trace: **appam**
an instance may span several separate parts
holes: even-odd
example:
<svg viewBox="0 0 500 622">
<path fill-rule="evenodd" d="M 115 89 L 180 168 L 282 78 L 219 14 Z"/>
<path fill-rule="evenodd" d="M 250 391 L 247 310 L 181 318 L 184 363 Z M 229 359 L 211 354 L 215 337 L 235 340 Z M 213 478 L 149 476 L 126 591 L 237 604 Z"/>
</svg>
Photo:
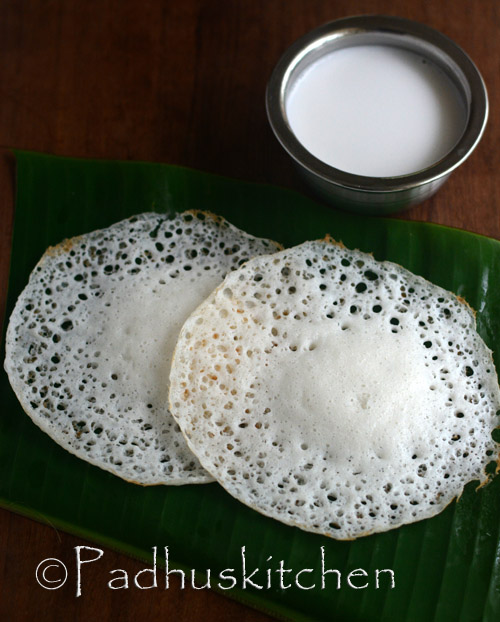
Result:
<svg viewBox="0 0 500 622">
<path fill-rule="evenodd" d="M 28 284 L 17 301 L 7 330 L 5 367 L 13 389 L 26 412 L 38 426 L 64 448 L 81 458 L 124 479 L 142 484 L 175 484 L 208 482 L 212 479 L 188 449 L 181 433 L 168 411 L 168 378 L 171 357 L 180 327 L 192 311 L 222 280 L 226 274 L 254 255 L 273 252 L 278 246 L 271 241 L 256 238 L 236 228 L 223 219 L 204 212 L 196 211 L 175 215 L 145 213 L 120 222 L 108 228 L 67 240 L 47 250 L 31 274 Z"/>
<path fill-rule="evenodd" d="M 459 495 L 470 480 L 487 481 L 486 466 L 497 459 L 499 448 L 491 436 L 498 423 L 500 392 L 491 353 L 476 330 L 474 313 L 464 301 L 393 263 L 376 261 L 370 254 L 349 250 L 328 240 L 311 242 L 268 256 L 256 257 L 228 276 L 183 325 L 171 365 L 170 408 L 191 448 L 205 468 L 237 499 L 266 515 L 292 525 L 339 539 L 351 539 L 433 516 Z"/>
</svg>

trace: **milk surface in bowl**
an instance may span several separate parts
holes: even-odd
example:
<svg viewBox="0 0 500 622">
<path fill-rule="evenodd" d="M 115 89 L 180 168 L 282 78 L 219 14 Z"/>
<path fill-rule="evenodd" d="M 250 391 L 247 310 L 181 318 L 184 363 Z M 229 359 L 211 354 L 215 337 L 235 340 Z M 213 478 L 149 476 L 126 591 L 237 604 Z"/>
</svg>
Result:
<svg viewBox="0 0 500 622">
<path fill-rule="evenodd" d="M 378 177 L 390 177 L 410 174 L 430 166 L 447 154 L 457 143 L 466 126 L 467 114 L 457 88 L 443 71 L 431 62 L 413 52 L 389 45 L 361 45 L 337 50 L 326 55 L 305 70 L 292 87 L 286 99 L 286 115 L 292 131 L 307 150 L 322 161 L 340 170 L 360 175 Z"/>
</svg>

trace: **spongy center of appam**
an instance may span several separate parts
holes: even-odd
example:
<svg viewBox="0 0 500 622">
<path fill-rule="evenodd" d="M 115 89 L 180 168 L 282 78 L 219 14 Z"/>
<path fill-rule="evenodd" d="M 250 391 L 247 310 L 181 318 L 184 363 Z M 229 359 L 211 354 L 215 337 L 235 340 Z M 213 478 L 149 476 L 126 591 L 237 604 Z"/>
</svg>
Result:
<svg viewBox="0 0 500 622">
<path fill-rule="evenodd" d="M 220 281 L 220 276 L 213 271 L 202 272 L 194 277 L 188 273 L 180 274 L 174 278 L 165 275 L 163 270 L 152 271 L 149 279 L 138 282 L 121 281 L 101 299 L 97 314 L 90 322 L 99 321 L 101 327 L 93 345 L 96 351 L 101 352 L 100 367 L 105 366 L 105 376 L 114 377 L 121 387 L 121 394 L 134 396 L 139 406 L 146 410 L 147 404 L 164 405 L 168 399 L 168 378 L 171 361 L 179 330 L 187 317 L 208 295 Z"/>
<path fill-rule="evenodd" d="M 286 422 L 304 444 L 327 446 L 334 454 L 337 460 L 374 454 L 379 458 L 405 458 L 429 433 L 429 418 L 425 413 L 438 413 L 443 410 L 443 399 L 439 388 L 434 387 L 434 378 L 427 361 L 426 350 L 414 332 L 404 331 L 394 334 L 379 322 L 361 320 L 327 334 L 318 326 L 308 325 L 296 335 L 295 348 L 273 349 L 273 360 L 259 380 L 259 390 L 267 396 L 273 416 L 268 419 L 273 422 Z"/>
</svg>

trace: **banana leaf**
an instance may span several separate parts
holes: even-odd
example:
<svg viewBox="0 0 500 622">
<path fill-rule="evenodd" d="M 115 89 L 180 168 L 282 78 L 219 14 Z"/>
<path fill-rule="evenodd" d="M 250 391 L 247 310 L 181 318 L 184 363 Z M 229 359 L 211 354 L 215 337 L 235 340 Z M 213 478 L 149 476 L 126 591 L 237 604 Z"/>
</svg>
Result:
<svg viewBox="0 0 500 622">
<path fill-rule="evenodd" d="M 207 582 L 207 569 L 211 571 L 211 586 L 280 618 L 296 620 L 396 621 L 500 620 L 500 476 L 481 489 L 470 482 L 460 499 L 434 518 L 351 542 L 339 542 L 278 523 L 238 503 L 217 484 L 177 487 L 143 487 L 127 483 L 66 453 L 25 416 L 11 389 L 5 372 L 0 377 L 2 412 L 0 419 L 0 505 L 151 563 L 157 546 L 158 564 L 165 563 L 164 547 L 168 547 L 169 568 L 185 569 L 187 582 L 192 568 L 202 585 Z M 47 247 L 71 236 L 104 227 L 130 215 L 146 211 L 181 211 L 192 208 L 211 210 L 254 235 L 275 239 L 286 246 L 329 235 L 348 246 L 373 253 L 376 259 L 394 261 L 465 298 L 478 312 L 478 329 L 492 351 L 500 352 L 500 243 L 492 239 L 436 225 L 392 219 L 378 219 L 338 212 L 289 190 L 228 179 L 178 167 L 150 163 L 80 160 L 17 151 L 17 190 L 7 318 L 33 267 Z M 236 582 L 220 580 L 219 572 L 231 568 Z M 244 554 L 247 576 L 259 569 L 245 585 L 241 574 Z M 279 562 L 287 570 L 280 585 Z M 311 570 L 298 576 L 301 587 L 295 583 L 298 571 Z M 322 556 L 325 570 L 339 571 L 322 575 Z"/>
</svg>

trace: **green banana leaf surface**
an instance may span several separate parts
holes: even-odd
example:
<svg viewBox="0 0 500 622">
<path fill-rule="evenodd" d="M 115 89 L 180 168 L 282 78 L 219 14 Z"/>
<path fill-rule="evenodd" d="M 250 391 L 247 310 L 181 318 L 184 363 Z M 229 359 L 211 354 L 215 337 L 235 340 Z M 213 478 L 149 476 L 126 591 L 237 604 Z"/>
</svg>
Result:
<svg viewBox="0 0 500 622">
<path fill-rule="evenodd" d="M 2 411 L 0 418 L 0 505 L 151 563 L 157 546 L 158 564 L 165 563 L 164 547 L 168 547 L 169 568 L 184 568 L 189 583 L 191 569 L 196 570 L 199 582 L 205 585 L 209 568 L 213 588 L 283 619 L 351 621 L 498 621 L 500 617 L 500 476 L 478 491 L 476 483 L 469 483 L 459 501 L 434 518 L 350 542 L 340 542 L 293 528 L 263 516 L 234 500 L 217 484 L 177 487 L 132 485 L 69 454 L 38 429 L 22 410 L 3 371 L 0 384 Z M 210 210 L 254 235 L 271 238 L 288 246 L 329 234 L 349 247 L 371 252 L 377 259 L 394 261 L 465 298 L 477 311 L 478 330 L 494 353 L 500 353 L 500 243 L 492 239 L 436 225 L 392 219 L 378 219 L 338 212 L 290 190 L 238 181 L 162 164 L 71 159 L 17 151 L 17 197 L 6 319 L 36 263 L 47 247 L 65 238 L 107 226 L 131 215 L 146 211 L 181 211 L 192 208 Z M 223 569 L 232 569 L 236 585 L 218 579 Z M 247 577 L 258 568 L 250 580 L 261 588 L 243 582 L 243 554 Z M 287 570 L 280 585 L 280 561 Z M 339 570 L 322 576 L 322 554 L 325 569 Z M 307 569 L 299 578 L 302 588 L 294 582 L 299 571 Z M 390 575 L 376 570 L 392 569 L 394 586 Z M 159 580 L 157 589 L 165 589 L 164 581 Z"/>
</svg>

